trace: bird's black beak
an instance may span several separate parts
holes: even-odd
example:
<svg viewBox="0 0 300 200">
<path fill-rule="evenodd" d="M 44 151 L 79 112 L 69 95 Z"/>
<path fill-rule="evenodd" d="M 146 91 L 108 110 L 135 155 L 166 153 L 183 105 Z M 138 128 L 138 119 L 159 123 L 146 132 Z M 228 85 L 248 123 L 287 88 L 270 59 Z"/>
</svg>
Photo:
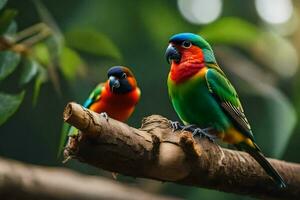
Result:
<svg viewBox="0 0 300 200">
<path fill-rule="evenodd" d="M 119 88 L 120 87 L 120 83 L 118 79 L 114 76 L 110 76 L 109 79 L 109 84 L 110 88 L 112 91 L 116 88 Z"/>
<path fill-rule="evenodd" d="M 181 55 L 176 48 L 177 47 L 175 47 L 171 44 L 169 44 L 168 48 L 166 50 L 165 55 L 166 59 L 169 64 L 173 61 L 172 60 L 177 63 L 179 63 L 181 59 Z"/>
</svg>

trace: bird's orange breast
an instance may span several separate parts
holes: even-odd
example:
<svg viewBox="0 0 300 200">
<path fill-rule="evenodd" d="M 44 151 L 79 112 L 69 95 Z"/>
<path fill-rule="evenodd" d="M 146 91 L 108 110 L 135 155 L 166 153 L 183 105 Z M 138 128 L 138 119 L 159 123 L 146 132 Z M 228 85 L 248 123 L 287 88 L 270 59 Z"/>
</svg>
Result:
<svg viewBox="0 0 300 200">
<path fill-rule="evenodd" d="M 105 112 L 109 115 L 108 116 L 114 119 L 121 121 L 126 121 L 130 116 L 134 110 L 135 106 L 137 103 L 139 99 L 140 93 L 138 88 L 137 88 L 132 91 L 128 93 L 124 94 L 118 94 L 110 93 L 112 92 L 106 90 L 102 92 L 100 100 L 94 103 L 90 108 L 93 112 L 94 111 L 98 113 Z"/>
</svg>

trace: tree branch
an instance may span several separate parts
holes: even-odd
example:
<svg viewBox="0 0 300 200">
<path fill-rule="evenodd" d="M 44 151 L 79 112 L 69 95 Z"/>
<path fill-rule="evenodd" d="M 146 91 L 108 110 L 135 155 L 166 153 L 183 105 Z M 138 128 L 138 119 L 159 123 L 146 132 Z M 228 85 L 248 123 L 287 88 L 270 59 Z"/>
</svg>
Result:
<svg viewBox="0 0 300 200">
<path fill-rule="evenodd" d="M 110 118 L 108 121 L 98 114 L 86 109 L 75 103 L 69 103 L 66 107 L 64 113 L 64 120 L 77 128 L 81 131 L 77 137 L 70 138 L 64 153 L 66 157 L 72 157 L 96 167 L 130 176 L 148 178 L 164 181 L 168 181 L 186 185 L 209 188 L 234 193 L 253 196 L 254 197 L 280 199 L 300 199 L 300 165 L 272 159 L 268 159 L 275 168 L 276 168 L 286 181 L 288 186 L 284 191 L 277 188 L 272 180 L 249 154 L 242 152 L 222 148 L 206 139 L 201 139 L 193 138 L 190 132 L 172 132 L 168 120 L 160 116 L 156 115 L 145 118 L 140 129 L 135 129 L 123 123 Z"/>
<path fill-rule="evenodd" d="M 69 170 L 50 167 L 40 167 L 19 162 L 0 158 L 0 200 L 7 200 L 17 199 L 28 200 L 35 200 L 39 199 L 48 200 L 87 200 L 85 199 L 94 200 L 104 199 L 123 200 L 138 200 L 143 199 L 150 200 L 154 199 L 165 200 L 170 200 L 175 198 L 170 198 L 149 194 L 140 190 L 116 182 L 108 179 L 84 175 Z"/>
</svg>

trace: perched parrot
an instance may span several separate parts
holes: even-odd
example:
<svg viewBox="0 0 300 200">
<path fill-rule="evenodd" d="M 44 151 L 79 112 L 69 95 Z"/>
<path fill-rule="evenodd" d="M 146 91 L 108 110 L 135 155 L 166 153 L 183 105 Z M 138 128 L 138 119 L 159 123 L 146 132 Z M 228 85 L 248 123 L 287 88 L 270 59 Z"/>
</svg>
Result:
<svg viewBox="0 0 300 200">
<path fill-rule="evenodd" d="M 127 67 L 121 66 L 114 66 L 109 69 L 107 73 L 108 79 L 105 83 L 101 83 L 93 90 L 88 98 L 83 105 L 84 107 L 89 109 L 95 112 L 100 113 L 105 117 L 109 116 L 114 119 L 124 122 L 130 117 L 134 110 L 136 105 L 139 101 L 141 92 L 137 85 L 136 79 L 131 71 Z M 65 130 L 62 131 L 61 139 L 58 154 L 59 157 L 66 142 L 67 136 L 75 136 L 78 132 L 76 128 L 69 125 Z"/>
<path fill-rule="evenodd" d="M 168 62 L 171 66 L 168 78 L 168 92 L 174 108 L 179 117 L 186 126 L 182 126 L 175 123 L 172 125 L 179 129 L 188 129 L 193 131 L 193 135 L 198 134 L 206 136 L 213 140 L 216 137 L 227 143 L 231 144 L 238 148 L 246 151 L 261 165 L 268 175 L 272 177 L 278 186 L 282 188 L 286 187 L 284 180 L 265 158 L 260 149 L 256 144 L 249 124 L 236 91 L 217 63 L 212 49 L 208 42 L 198 35 L 190 33 L 180 33 L 171 37 L 165 55 Z M 215 137 L 207 131 L 205 131 L 210 128 L 214 129 L 216 133 Z M 190 129 L 193 125 L 199 128 Z M 200 126 L 206 128 L 201 130 Z"/>
</svg>

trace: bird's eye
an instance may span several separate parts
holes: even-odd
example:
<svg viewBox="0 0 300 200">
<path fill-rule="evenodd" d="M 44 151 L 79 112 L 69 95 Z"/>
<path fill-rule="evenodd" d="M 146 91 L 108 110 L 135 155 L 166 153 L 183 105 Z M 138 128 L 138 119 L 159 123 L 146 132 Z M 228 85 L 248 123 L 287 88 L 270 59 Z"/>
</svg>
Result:
<svg viewBox="0 0 300 200">
<path fill-rule="evenodd" d="M 182 43 L 182 47 L 185 48 L 190 48 L 192 45 L 193 44 L 189 41 L 183 41 Z"/>
<path fill-rule="evenodd" d="M 124 72 L 121 78 L 124 79 L 128 78 L 127 77 L 127 74 L 125 73 Z"/>
</svg>

